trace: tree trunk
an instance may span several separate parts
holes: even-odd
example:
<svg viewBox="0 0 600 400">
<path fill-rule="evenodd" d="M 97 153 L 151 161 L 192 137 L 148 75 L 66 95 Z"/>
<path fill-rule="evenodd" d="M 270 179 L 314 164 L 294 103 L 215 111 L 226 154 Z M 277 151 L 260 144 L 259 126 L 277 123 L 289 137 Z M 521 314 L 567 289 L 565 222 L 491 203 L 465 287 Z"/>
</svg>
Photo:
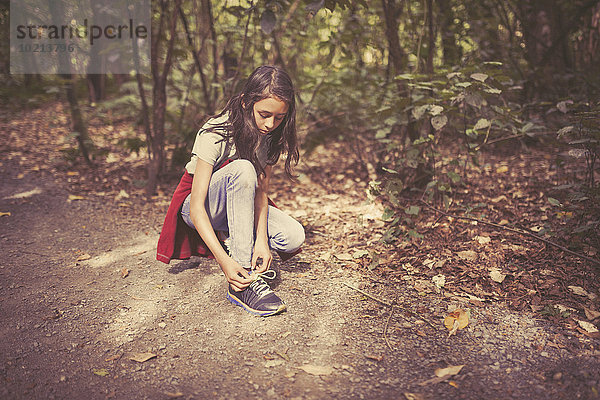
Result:
<svg viewBox="0 0 600 400">
<path fill-rule="evenodd" d="M 60 76 L 65 80 L 64 89 L 71 113 L 72 125 L 73 131 L 76 132 L 76 136 L 81 153 L 88 166 L 93 166 L 89 155 L 88 146 L 94 146 L 89 136 L 86 123 L 78 103 L 75 88 L 75 80 L 70 72 L 70 61 L 67 52 L 58 52 L 58 59 Z M 62 19 L 64 15 L 64 10 L 62 1 L 53 0 L 49 2 L 49 10 L 54 21 L 58 21 Z"/>
<path fill-rule="evenodd" d="M 206 77 L 202 67 L 201 57 L 202 55 L 202 46 L 198 51 L 195 47 L 192 34 L 189 28 L 188 22 L 182 7 L 180 5 L 178 12 L 183 24 L 187 39 L 188 44 L 192 53 L 196 68 L 199 74 L 206 108 L 208 114 L 214 114 L 214 106 L 208 86 Z M 200 40 L 204 43 L 205 36 Z"/>
<path fill-rule="evenodd" d="M 159 176 L 165 163 L 164 143 L 165 137 L 165 120 L 167 99 L 166 92 L 167 80 L 172 64 L 173 52 L 176 35 L 176 30 L 178 11 L 181 5 L 181 0 L 175 0 L 174 6 L 169 10 L 169 2 L 165 0 L 161 0 L 160 7 L 159 26 L 153 30 L 156 34 L 152 36 L 152 50 L 151 69 L 153 80 L 153 92 L 152 133 L 150 143 L 150 150 L 148 166 L 148 180 L 146 186 L 146 196 L 149 197 L 155 194 Z M 166 46 L 163 65 L 159 65 L 159 60 L 163 49 L 160 48 L 160 43 L 164 42 L 163 34 L 164 22 L 168 18 L 169 37 Z"/>
<path fill-rule="evenodd" d="M 461 58 L 461 52 L 459 47 L 456 42 L 455 33 L 454 14 L 450 0 L 437 0 L 438 8 L 438 18 L 441 35 L 441 38 L 443 50 L 444 64 L 449 65 L 458 65 Z"/>
<path fill-rule="evenodd" d="M 388 47 L 391 63 L 397 75 L 405 71 L 407 63 L 407 58 L 404 49 L 401 47 L 398 33 L 399 29 L 398 17 L 400 8 L 396 1 L 397 0 L 382 0 L 383 9 L 385 24 L 385 28 L 386 38 L 388 42 Z"/>
<path fill-rule="evenodd" d="M 433 0 L 427 0 L 427 8 L 428 32 L 428 54 L 426 64 L 426 72 L 431 75 L 433 72 L 433 59 L 435 51 L 435 35 L 433 13 Z"/>
</svg>

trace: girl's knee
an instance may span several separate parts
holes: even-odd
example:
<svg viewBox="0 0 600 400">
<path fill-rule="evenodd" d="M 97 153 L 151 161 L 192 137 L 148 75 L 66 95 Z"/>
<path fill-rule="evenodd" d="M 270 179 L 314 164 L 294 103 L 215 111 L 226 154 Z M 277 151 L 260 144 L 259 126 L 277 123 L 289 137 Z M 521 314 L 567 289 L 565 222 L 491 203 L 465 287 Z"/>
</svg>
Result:
<svg viewBox="0 0 600 400">
<path fill-rule="evenodd" d="M 256 171 L 253 165 L 250 161 L 243 159 L 232 161 L 231 165 L 234 171 L 234 175 L 236 182 L 242 183 L 252 187 L 256 187 L 257 183 L 257 176 Z"/>
<path fill-rule="evenodd" d="M 305 232 L 303 226 L 299 222 L 295 221 L 290 225 L 288 234 L 287 239 L 286 248 L 285 252 L 293 252 L 297 250 L 301 247 L 305 240 Z"/>
</svg>

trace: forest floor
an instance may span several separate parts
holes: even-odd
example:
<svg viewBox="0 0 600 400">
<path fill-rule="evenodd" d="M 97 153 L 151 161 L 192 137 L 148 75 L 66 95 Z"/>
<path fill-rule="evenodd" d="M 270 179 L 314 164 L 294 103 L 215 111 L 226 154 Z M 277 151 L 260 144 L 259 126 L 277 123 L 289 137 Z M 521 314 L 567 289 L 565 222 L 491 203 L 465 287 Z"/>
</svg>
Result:
<svg viewBox="0 0 600 400">
<path fill-rule="evenodd" d="M 288 312 L 268 318 L 252 317 L 225 300 L 226 282 L 215 260 L 194 258 L 165 265 L 155 260 L 156 242 L 178 173 L 165 183 L 151 201 L 144 200 L 138 177 L 143 176 L 144 157 L 119 153 L 116 134 L 126 129 L 127 121 L 89 121 L 92 138 L 104 148 L 112 149 L 96 171 L 68 162 L 67 117 L 59 103 L 49 103 L 41 108 L 16 112 L 0 111 L 0 319 L 0 398 L 13 399 L 162 399 L 245 398 L 280 399 L 550 399 L 597 398 L 600 387 L 600 342 L 594 330 L 600 310 L 598 273 L 594 266 L 535 239 L 484 224 L 440 216 L 422 206 L 418 227 L 425 238 L 388 246 L 378 242 L 385 230 L 381 204 L 367 202 L 365 178 L 359 177 L 342 145 L 321 146 L 300 162 L 300 183 L 287 183 L 277 170 L 272 195 L 277 205 L 303 223 L 308 237 L 300 255 L 285 263 L 277 262 L 278 277 L 272 286 L 288 305 Z M 529 226 L 559 218 L 546 199 L 548 189 L 560 179 L 551 170 L 552 158 L 533 149 L 497 156 L 483 154 L 481 167 L 470 170 L 468 182 L 457 192 L 459 198 L 486 205 L 487 220 Z M 443 321 L 456 308 L 469 312 L 468 325 L 451 336 Z M 379 253 L 378 266 L 372 259 Z"/>
</svg>

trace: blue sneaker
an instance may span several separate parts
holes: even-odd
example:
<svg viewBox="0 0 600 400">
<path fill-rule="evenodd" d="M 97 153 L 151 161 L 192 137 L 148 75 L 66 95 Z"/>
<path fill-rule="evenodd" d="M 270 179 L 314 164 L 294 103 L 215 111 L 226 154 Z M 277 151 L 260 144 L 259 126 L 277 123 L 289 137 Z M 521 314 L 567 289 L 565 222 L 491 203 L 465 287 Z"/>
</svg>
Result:
<svg viewBox="0 0 600 400">
<path fill-rule="evenodd" d="M 239 306 L 251 314 L 264 317 L 274 315 L 282 312 L 286 310 L 286 305 L 271 289 L 267 282 L 262 278 L 271 279 L 275 279 L 275 271 L 269 270 L 261 274 L 256 274 L 254 282 L 242 291 L 235 291 L 229 286 L 227 298 L 232 304 Z"/>
</svg>

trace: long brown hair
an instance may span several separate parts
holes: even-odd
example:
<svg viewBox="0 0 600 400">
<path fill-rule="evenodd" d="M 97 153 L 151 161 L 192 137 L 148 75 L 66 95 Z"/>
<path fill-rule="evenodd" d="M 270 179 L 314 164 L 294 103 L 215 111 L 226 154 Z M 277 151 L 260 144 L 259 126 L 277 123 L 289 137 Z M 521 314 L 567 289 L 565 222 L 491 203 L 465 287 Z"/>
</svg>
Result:
<svg viewBox="0 0 600 400">
<path fill-rule="evenodd" d="M 294 180 L 292 162 L 296 165 L 299 159 L 299 153 L 296 132 L 296 118 L 295 95 L 293 84 L 288 74 L 281 67 L 264 65 L 256 68 L 248 78 L 241 92 L 230 99 L 221 113 L 216 116 L 218 118 L 228 113 L 228 120 L 209 129 L 220 134 L 226 141 L 233 141 L 238 155 L 243 159 L 251 161 L 259 175 L 265 172 L 257 157 L 258 141 L 260 134 L 254 118 L 254 103 L 269 97 L 275 97 L 288 105 L 287 113 L 279 126 L 267 136 L 268 145 L 267 158 L 267 164 L 272 165 L 276 164 L 282 153 L 287 154 L 285 165 L 285 175 Z"/>
</svg>

